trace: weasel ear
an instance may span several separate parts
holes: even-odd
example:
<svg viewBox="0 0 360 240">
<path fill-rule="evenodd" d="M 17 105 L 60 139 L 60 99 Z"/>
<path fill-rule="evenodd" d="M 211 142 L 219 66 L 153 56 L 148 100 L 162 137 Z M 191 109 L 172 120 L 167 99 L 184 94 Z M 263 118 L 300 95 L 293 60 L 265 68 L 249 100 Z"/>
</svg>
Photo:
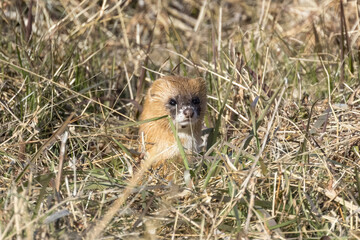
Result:
<svg viewBox="0 0 360 240">
<path fill-rule="evenodd" d="M 154 98 L 159 97 L 159 93 L 161 93 L 161 91 L 162 79 L 158 79 L 154 81 L 148 91 L 148 95 L 149 95 L 151 102 L 153 99 Z"/>
<path fill-rule="evenodd" d="M 148 91 L 148 95 L 150 100 L 152 101 L 153 99 L 156 95 L 152 89 L 151 87 Z"/>
<path fill-rule="evenodd" d="M 159 97 L 159 93 L 157 88 L 153 88 L 155 87 L 153 85 L 148 91 L 148 93 L 150 101 L 154 101 L 155 99 Z"/>
<path fill-rule="evenodd" d="M 194 78 L 189 81 L 189 84 L 193 86 L 190 87 L 193 87 L 195 91 L 204 92 L 206 92 L 206 82 L 203 78 L 199 77 L 198 78 Z"/>
<path fill-rule="evenodd" d="M 194 79 L 201 84 L 205 85 L 206 84 L 205 80 L 201 77 L 196 78 Z"/>
<path fill-rule="evenodd" d="M 196 77 L 198 78 L 194 78 L 190 79 L 189 83 L 190 82 L 192 84 L 194 84 L 200 86 L 205 85 L 205 80 L 201 77 Z"/>
</svg>

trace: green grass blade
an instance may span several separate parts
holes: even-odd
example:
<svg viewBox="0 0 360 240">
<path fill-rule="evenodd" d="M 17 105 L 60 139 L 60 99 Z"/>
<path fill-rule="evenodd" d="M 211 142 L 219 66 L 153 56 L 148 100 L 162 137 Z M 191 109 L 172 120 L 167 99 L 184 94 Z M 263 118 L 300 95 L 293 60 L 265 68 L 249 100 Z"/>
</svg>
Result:
<svg viewBox="0 0 360 240">
<path fill-rule="evenodd" d="M 170 116 L 168 116 L 168 120 L 170 124 L 170 127 L 173 133 L 177 143 L 180 153 L 181 156 L 184 162 L 184 165 L 186 170 L 190 170 L 189 163 L 185 152 L 179 137 L 178 136 L 175 126 Z"/>
</svg>

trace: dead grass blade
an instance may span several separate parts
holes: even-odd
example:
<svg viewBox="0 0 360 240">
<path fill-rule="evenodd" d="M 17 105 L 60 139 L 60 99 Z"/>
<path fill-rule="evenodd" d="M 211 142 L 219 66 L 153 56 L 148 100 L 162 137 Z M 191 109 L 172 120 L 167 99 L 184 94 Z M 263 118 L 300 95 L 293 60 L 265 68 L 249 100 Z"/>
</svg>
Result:
<svg viewBox="0 0 360 240">
<path fill-rule="evenodd" d="M 57 137 L 58 137 L 65 131 L 72 119 L 75 114 L 75 112 L 74 112 L 70 114 L 70 115 L 64 122 L 58 130 L 43 144 L 34 156 L 27 164 L 17 177 L 15 181 L 15 183 L 18 183 L 24 175 L 31 163 L 38 159 L 42 153 L 56 141 Z"/>
<path fill-rule="evenodd" d="M 149 158 L 143 161 L 139 169 L 128 182 L 127 186 L 120 196 L 120 197 L 115 200 L 108 209 L 101 219 L 95 223 L 94 227 L 90 228 L 88 232 L 84 233 L 83 237 L 88 240 L 94 239 L 98 239 L 101 234 L 105 229 L 116 214 L 122 206 L 123 206 L 133 190 L 140 182 L 145 173 L 150 167 L 156 158 L 157 156 L 152 157 L 154 158 Z"/>
</svg>

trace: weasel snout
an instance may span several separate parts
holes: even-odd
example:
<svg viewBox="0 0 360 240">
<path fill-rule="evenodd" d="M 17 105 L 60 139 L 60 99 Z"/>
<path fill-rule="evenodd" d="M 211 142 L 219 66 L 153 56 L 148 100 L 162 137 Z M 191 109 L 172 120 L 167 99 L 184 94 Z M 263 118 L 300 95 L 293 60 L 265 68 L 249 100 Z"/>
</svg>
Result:
<svg viewBox="0 0 360 240">
<path fill-rule="evenodd" d="M 185 107 L 181 108 L 173 118 L 175 121 L 177 123 L 183 128 L 191 124 L 191 125 L 195 124 L 198 120 L 199 119 L 199 115 L 197 110 L 196 107 L 190 106 L 183 106 Z"/>
<path fill-rule="evenodd" d="M 194 116 L 194 110 L 191 108 L 186 108 L 184 111 L 184 113 L 185 117 L 190 119 L 191 118 Z"/>
</svg>

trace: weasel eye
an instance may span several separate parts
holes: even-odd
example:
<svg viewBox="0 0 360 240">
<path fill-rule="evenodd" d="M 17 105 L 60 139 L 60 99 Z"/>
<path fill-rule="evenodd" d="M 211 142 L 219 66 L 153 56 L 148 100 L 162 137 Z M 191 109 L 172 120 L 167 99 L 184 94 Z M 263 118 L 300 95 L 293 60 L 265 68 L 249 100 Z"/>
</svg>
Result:
<svg viewBox="0 0 360 240">
<path fill-rule="evenodd" d="M 170 99 L 169 104 L 173 106 L 175 106 L 177 103 L 175 99 Z"/>
<path fill-rule="evenodd" d="M 192 99 L 192 103 L 195 104 L 200 104 L 200 99 L 197 97 L 196 97 Z"/>
</svg>

